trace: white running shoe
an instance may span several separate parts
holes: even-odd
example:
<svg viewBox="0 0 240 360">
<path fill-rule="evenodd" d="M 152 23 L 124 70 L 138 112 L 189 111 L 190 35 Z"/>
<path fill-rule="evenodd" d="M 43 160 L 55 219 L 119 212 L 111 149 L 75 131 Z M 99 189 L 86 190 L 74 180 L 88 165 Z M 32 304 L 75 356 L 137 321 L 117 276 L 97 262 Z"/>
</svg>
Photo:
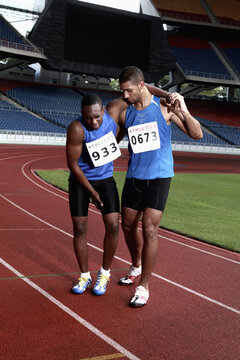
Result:
<svg viewBox="0 0 240 360">
<path fill-rule="evenodd" d="M 136 277 L 140 275 L 142 270 L 141 266 L 138 268 L 133 267 L 133 265 L 131 265 L 129 271 L 127 275 L 119 280 L 119 284 L 122 285 L 132 285 Z"/>
<path fill-rule="evenodd" d="M 147 290 L 142 286 L 138 286 L 136 289 L 134 297 L 130 300 L 129 306 L 133 307 L 135 308 L 145 306 L 149 298 L 149 291 Z"/>
</svg>

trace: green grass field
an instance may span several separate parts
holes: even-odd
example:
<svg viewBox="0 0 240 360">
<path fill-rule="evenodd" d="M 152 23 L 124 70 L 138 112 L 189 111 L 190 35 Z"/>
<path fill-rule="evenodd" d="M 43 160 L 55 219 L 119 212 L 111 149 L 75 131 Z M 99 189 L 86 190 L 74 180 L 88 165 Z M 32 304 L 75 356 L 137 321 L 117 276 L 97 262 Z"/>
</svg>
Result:
<svg viewBox="0 0 240 360">
<path fill-rule="evenodd" d="M 161 227 L 213 244 L 236 251 L 240 252 L 240 175 L 224 174 L 180 174 L 178 172 L 172 180 L 167 205 L 161 223 Z M 69 172 L 61 170 L 41 170 L 36 173 L 46 181 L 68 192 L 68 180 Z M 125 177 L 125 172 L 115 172 L 114 176 L 116 180 L 119 193 L 121 195 Z"/>
</svg>

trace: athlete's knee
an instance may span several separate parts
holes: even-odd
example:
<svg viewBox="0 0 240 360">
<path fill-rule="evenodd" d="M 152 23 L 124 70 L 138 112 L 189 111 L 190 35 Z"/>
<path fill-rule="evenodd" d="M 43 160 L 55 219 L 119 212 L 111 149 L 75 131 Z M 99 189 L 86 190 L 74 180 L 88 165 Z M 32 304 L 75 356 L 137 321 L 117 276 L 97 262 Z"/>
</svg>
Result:
<svg viewBox="0 0 240 360">
<path fill-rule="evenodd" d="M 143 232 L 144 240 L 152 243 L 153 242 L 157 241 L 157 232 L 156 227 L 153 223 L 149 222 L 148 222 L 144 224 L 143 225 Z"/>
<path fill-rule="evenodd" d="M 123 231 L 125 235 L 131 232 L 132 231 L 132 227 L 131 225 L 127 220 L 127 219 L 122 218 L 122 221 L 121 226 Z"/>
<path fill-rule="evenodd" d="M 105 223 L 106 231 L 106 232 L 112 236 L 117 236 L 119 231 L 119 218 L 117 217 L 112 219 L 110 219 L 112 220 Z"/>
<path fill-rule="evenodd" d="M 85 236 L 87 231 L 87 222 L 74 221 L 73 224 L 74 238 L 80 238 Z"/>
</svg>

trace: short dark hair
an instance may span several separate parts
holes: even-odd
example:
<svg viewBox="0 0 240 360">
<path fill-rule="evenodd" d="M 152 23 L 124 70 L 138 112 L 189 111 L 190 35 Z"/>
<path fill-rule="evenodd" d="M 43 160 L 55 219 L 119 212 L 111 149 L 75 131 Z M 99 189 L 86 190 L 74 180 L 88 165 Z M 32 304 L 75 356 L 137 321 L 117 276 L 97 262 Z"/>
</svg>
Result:
<svg viewBox="0 0 240 360">
<path fill-rule="evenodd" d="M 103 106 L 101 98 L 98 95 L 94 94 L 88 94 L 84 96 L 81 102 L 81 107 L 93 105 L 97 103 L 102 107 Z"/>
<path fill-rule="evenodd" d="M 138 67 L 132 66 L 126 66 L 122 71 L 119 77 L 119 81 L 120 85 L 121 83 L 129 81 L 135 84 L 137 84 L 142 81 L 144 81 L 144 76 L 142 72 Z"/>
</svg>

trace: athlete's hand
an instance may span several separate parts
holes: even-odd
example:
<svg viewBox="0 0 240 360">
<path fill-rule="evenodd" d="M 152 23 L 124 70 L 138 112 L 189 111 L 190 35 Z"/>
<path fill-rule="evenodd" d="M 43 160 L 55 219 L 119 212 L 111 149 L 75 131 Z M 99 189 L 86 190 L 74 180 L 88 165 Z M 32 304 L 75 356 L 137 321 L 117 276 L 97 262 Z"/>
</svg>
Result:
<svg viewBox="0 0 240 360">
<path fill-rule="evenodd" d="M 95 191 L 95 192 L 91 194 L 91 197 L 93 202 L 97 209 L 98 208 L 99 208 L 103 206 L 103 204 L 100 198 L 99 193 Z"/>
<path fill-rule="evenodd" d="M 169 94 L 166 98 L 166 105 L 168 109 L 168 112 L 174 112 L 178 111 L 182 112 L 186 112 L 188 111 L 183 96 L 176 92 L 173 92 L 175 93 Z"/>
</svg>

